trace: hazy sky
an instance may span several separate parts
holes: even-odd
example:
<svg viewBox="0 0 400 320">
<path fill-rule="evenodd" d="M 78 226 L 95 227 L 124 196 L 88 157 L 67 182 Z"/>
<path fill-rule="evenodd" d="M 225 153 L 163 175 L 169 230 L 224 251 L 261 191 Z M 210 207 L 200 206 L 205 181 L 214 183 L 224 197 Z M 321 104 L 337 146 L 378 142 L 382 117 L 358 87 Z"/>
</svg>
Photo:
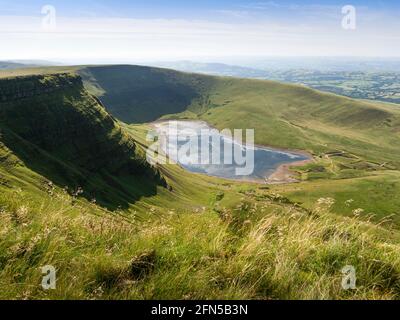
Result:
<svg viewBox="0 0 400 320">
<path fill-rule="evenodd" d="M 338 1 L 288 0 L 260 1 L 226 0 L 178 1 L 138 1 L 98 0 L 40 1 L 36 0 L 22 1 L 0 1 L 0 59 L 47 59 L 72 62 L 129 62 L 145 60 L 208 59 L 218 57 L 263 56 L 400 56 L 400 0 L 376 1 L 358 0 Z M 342 25 L 343 15 L 342 8 L 346 5 L 352 5 L 356 10 L 355 29 L 345 29 Z"/>
</svg>

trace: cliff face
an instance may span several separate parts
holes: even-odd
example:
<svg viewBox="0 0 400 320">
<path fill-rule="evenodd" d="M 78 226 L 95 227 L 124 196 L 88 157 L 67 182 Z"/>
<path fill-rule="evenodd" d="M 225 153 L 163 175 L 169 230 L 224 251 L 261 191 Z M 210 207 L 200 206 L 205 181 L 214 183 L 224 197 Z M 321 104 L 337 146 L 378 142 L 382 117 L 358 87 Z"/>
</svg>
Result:
<svg viewBox="0 0 400 320">
<path fill-rule="evenodd" d="M 112 197 L 113 190 L 118 194 L 115 198 L 123 198 L 128 202 L 143 196 L 139 191 L 140 184 L 145 195 L 156 193 L 156 184 L 164 184 L 158 173 L 152 168 L 137 154 L 135 142 L 129 137 L 99 103 L 97 99 L 87 93 L 79 76 L 66 74 L 34 76 L 0 80 L 0 140 L 11 150 L 30 168 L 54 181 L 74 187 L 85 187 L 92 197 L 99 193 L 107 202 L 115 202 L 116 199 L 105 199 Z M 119 181 L 121 177 L 125 182 Z"/>
<path fill-rule="evenodd" d="M 0 88 L 3 100 L 0 104 L 0 121 L 17 135 L 65 161 L 72 161 L 81 168 L 93 171 L 101 169 L 113 161 L 106 155 L 112 151 L 115 157 L 120 157 L 122 153 L 134 153 L 134 145 L 128 141 L 123 141 L 124 137 L 119 127 L 94 98 L 87 94 L 83 88 L 81 79 L 75 76 L 63 75 L 20 78 L 0 81 Z M 99 158 L 94 161 L 93 157 Z"/>
<path fill-rule="evenodd" d="M 42 95 L 64 90 L 66 88 L 76 87 L 77 88 L 82 87 L 82 81 L 79 76 L 67 74 L 59 74 L 56 76 L 47 76 L 41 75 L 36 76 L 20 77 L 5 79 L 0 79 L 0 102 L 10 102 Z"/>
</svg>

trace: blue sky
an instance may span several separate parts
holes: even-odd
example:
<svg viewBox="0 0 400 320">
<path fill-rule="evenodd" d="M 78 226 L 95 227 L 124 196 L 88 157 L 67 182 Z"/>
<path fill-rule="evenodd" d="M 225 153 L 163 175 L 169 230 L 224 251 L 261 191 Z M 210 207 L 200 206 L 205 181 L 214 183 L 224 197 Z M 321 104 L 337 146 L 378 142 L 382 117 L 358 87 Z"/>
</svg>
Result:
<svg viewBox="0 0 400 320">
<path fill-rule="evenodd" d="M 356 7 L 364 8 L 371 12 L 375 12 L 398 13 L 400 9 L 400 1 L 396 0 L 385 0 L 381 1 L 363 0 L 350 0 L 346 1 L 328 0 L 304 0 L 300 1 L 296 0 L 251 1 L 237 0 L 203 0 L 199 1 L 187 0 L 149 0 L 145 1 L 129 0 L 50 0 L 45 1 L 41 0 L 17 1 L 19 0 L 0 0 L 0 14 L 13 15 L 34 15 L 39 13 L 42 6 L 48 4 L 55 6 L 62 16 L 76 17 L 85 16 L 110 17 L 139 18 L 175 18 L 198 19 L 211 17 L 215 19 L 222 18 L 217 16 L 219 12 L 251 12 L 268 15 L 271 14 L 281 18 L 292 18 L 298 8 L 339 7 L 350 4 Z"/>
<path fill-rule="evenodd" d="M 0 0 L 0 40 L 9 44 L 0 51 L 0 59 L 11 58 L 32 58 L 94 61 L 99 62 L 104 60 L 123 61 L 151 59 L 164 60 L 234 56 L 361 56 L 400 56 L 400 0 L 375 1 L 369 0 L 328 1 L 302 0 L 257 0 L 253 1 L 233 0 L 172 1 L 150 0 L 145 1 L 109 0 L 51 0 L 41 1 L 37 0 L 21 1 Z M 342 25 L 343 14 L 341 10 L 344 5 L 351 5 L 356 9 L 357 27 L 353 30 L 343 30 Z M 47 3 L 56 9 L 56 26 L 54 30 L 44 32 L 42 8 Z"/>
</svg>

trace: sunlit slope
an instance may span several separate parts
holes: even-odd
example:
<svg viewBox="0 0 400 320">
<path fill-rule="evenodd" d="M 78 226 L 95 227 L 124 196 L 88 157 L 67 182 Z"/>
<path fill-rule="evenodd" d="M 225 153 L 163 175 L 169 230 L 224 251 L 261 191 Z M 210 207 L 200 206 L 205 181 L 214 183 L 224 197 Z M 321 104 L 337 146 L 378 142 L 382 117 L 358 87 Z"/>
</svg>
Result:
<svg viewBox="0 0 400 320">
<path fill-rule="evenodd" d="M 321 93 L 308 88 L 265 81 L 220 79 L 219 87 L 210 96 L 211 105 L 218 105 L 199 116 L 219 128 L 254 128 L 256 132 L 256 143 L 293 148 L 307 149 L 317 154 L 336 150 L 349 152 L 373 161 L 382 162 L 393 162 L 397 167 L 400 162 L 399 152 L 400 148 L 399 132 L 400 126 L 400 109 L 387 106 L 358 101 L 330 94 Z"/>
<path fill-rule="evenodd" d="M 159 174 L 147 164 L 143 156 L 136 149 L 135 142 L 125 134 L 119 125 L 98 102 L 99 101 L 85 91 L 80 77 L 66 74 L 33 76 L 0 80 L 0 152 L 1 156 L 0 169 L 8 176 L 19 176 L 22 181 L 29 176 L 28 171 L 42 176 L 61 187 L 68 187 L 72 193 L 83 190 L 83 196 L 111 208 L 125 207 L 144 196 L 155 195 L 157 184 L 162 184 Z M 24 170 L 28 175 L 24 177 Z"/>
</svg>

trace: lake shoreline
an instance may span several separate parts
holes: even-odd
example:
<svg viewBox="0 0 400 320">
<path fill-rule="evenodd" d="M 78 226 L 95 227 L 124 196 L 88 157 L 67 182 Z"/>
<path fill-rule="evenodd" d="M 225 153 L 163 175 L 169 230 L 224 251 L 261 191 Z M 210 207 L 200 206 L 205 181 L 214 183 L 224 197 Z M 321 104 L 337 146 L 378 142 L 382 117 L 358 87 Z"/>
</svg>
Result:
<svg viewBox="0 0 400 320">
<path fill-rule="evenodd" d="M 266 183 L 272 185 L 279 184 L 296 183 L 300 181 L 294 177 L 295 173 L 293 169 L 295 167 L 299 167 L 304 166 L 315 161 L 312 159 L 307 159 L 309 160 L 304 160 L 289 164 L 283 164 L 277 168 L 273 174 L 266 178 Z"/>
<path fill-rule="evenodd" d="M 303 156 L 309 158 L 307 159 L 291 163 L 286 163 L 279 165 L 273 173 L 263 178 L 257 179 L 250 179 L 227 178 L 217 177 L 221 179 L 225 179 L 230 181 L 241 182 L 261 184 L 270 184 L 268 185 L 295 183 L 300 181 L 294 177 L 295 173 L 293 170 L 294 167 L 300 167 L 308 164 L 314 162 L 314 157 L 308 152 L 304 150 L 294 149 L 290 149 L 266 145 L 254 144 L 254 147 L 260 149 L 280 152 L 294 154 Z M 168 123 L 169 121 L 186 122 L 193 122 L 202 123 L 208 126 L 209 128 L 218 130 L 220 133 L 219 129 L 211 125 L 204 120 L 186 119 L 170 119 L 168 120 L 159 120 L 149 123 L 150 127 L 157 130 L 157 125 Z M 214 177 L 211 175 L 201 173 L 204 175 Z M 178 164 L 181 167 L 186 170 L 182 165 Z"/>
</svg>

